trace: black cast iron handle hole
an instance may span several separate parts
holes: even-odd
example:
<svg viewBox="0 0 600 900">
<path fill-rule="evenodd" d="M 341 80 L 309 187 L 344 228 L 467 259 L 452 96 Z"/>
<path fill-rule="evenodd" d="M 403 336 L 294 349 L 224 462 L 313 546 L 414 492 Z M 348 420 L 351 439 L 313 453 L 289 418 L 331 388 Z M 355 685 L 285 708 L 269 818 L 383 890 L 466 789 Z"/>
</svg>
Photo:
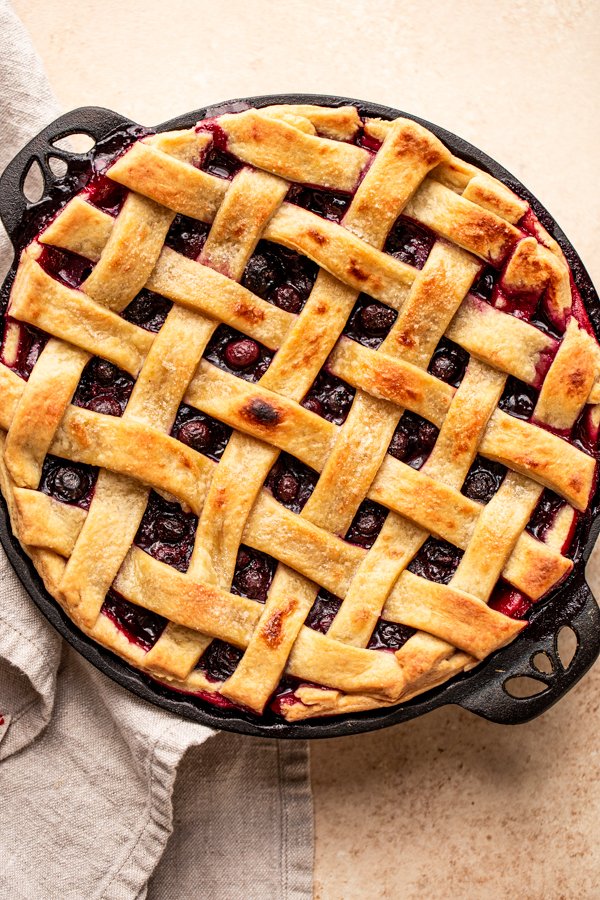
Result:
<svg viewBox="0 0 600 900">
<path fill-rule="evenodd" d="M 567 672 L 573 663 L 579 647 L 579 638 L 576 631 L 571 626 L 563 625 L 554 635 L 552 648 L 538 650 L 529 658 L 530 672 L 508 677 L 503 684 L 503 689 L 511 698 L 519 700 L 533 697 L 543 694 L 551 688 L 556 680 L 560 681 L 561 676 Z"/>
<path fill-rule="evenodd" d="M 28 203 L 34 204 L 40 201 L 44 195 L 46 187 L 44 173 L 40 162 L 37 157 L 33 157 L 26 170 L 21 180 L 21 190 Z"/>
<path fill-rule="evenodd" d="M 68 171 L 68 163 L 64 158 L 52 155 L 47 155 L 47 163 L 49 168 L 56 179 L 61 180 L 65 177 Z"/>
<path fill-rule="evenodd" d="M 539 651 L 532 656 L 531 664 L 534 669 L 542 674 L 551 675 L 554 670 L 554 664 L 549 654 L 545 651 Z"/>
<path fill-rule="evenodd" d="M 86 132 L 74 131 L 53 141 L 51 145 L 57 149 L 80 155 L 86 154 L 91 151 L 96 144 L 96 139 L 90 134 Z"/>
<path fill-rule="evenodd" d="M 515 699 L 525 699 L 542 694 L 550 688 L 545 682 L 530 676 L 515 676 L 506 680 L 503 686 L 506 693 L 511 697 Z"/>
<path fill-rule="evenodd" d="M 29 207 L 34 206 L 44 199 L 54 185 L 66 182 L 70 173 L 71 163 L 76 160 L 84 162 L 98 141 L 93 135 L 78 128 L 59 132 L 60 136 L 53 140 L 48 137 L 45 147 L 38 144 L 26 166 L 19 183 L 21 193 Z M 82 164 L 77 161 L 77 166 Z"/>
<path fill-rule="evenodd" d="M 571 666 L 579 648 L 579 638 L 575 630 L 568 625 L 564 625 L 559 630 L 555 639 L 555 645 L 556 653 L 564 671 L 567 671 Z"/>
</svg>

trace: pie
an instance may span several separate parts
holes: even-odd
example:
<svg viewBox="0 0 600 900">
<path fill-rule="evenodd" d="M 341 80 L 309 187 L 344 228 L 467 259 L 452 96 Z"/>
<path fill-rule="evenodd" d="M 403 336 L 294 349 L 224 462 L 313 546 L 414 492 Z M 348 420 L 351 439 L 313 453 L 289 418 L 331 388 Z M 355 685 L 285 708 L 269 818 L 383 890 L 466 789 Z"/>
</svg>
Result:
<svg viewBox="0 0 600 900">
<path fill-rule="evenodd" d="M 530 608 L 570 575 L 595 492 L 600 400 L 600 349 L 567 262 L 526 201 L 489 174 L 452 155 L 438 138 L 411 119 L 362 119 L 355 107 L 305 106 L 254 107 L 208 119 L 185 131 L 125 134 L 112 155 L 97 153 L 86 182 L 22 251 L 2 320 L 0 419 L 2 487 L 15 533 L 51 594 L 84 633 L 160 683 L 220 706 L 297 720 L 394 706 L 469 670 L 522 633 Z"/>
</svg>

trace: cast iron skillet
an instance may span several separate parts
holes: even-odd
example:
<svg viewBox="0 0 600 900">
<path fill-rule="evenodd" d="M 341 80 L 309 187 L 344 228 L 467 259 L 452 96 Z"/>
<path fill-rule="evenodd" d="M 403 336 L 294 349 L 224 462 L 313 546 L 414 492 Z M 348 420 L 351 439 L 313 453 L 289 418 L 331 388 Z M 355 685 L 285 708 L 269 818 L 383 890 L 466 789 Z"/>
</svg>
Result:
<svg viewBox="0 0 600 900">
<path fill-rule="evenodd" d="M 396 708 L 290 724 L 270 713 L 261 719 L 241 712 L 218 709 L 193 697 L 168 690 L 81 634 L 45 589 L 38 574 L 11 531 L 5 503 L 0 505 L 0 539 L 17 573 L 36 605 L 65 639 L 102 672 L 137 695 L 165 709 L 208 726 L 249 735 L 285 738 L 312 738 L 342 736 L 375 730 L 411 719 L 451 702 L 499 724 L 524 723 L 545 711 L 577 683 L 594 662 L 600 650 L 600 611 L 585 579 L 584 568 L 600 529 L 600 487 L 596 492 L 590 512 L 580 523 L 574 569 L 567 581 L 534 610 L 527 630 L 510 645 L 492 656 L 473 671 Z M 53 212 L 79 188 L 93 152 L 77 154 L 53 146 L 55 142 L 75 133 L 86 133 L 99 144 L 96 151 L 110 145 L 110 135 L 136 126 L 129 119 L 106 109 L 89 107 L 69 112 L 52 123 L 15 156 L 0 180 L 0 215 L 17 253 L 39 229 L 40 219 Z M 585 303 L 597 331 L 600 320 L 600 302 L 580 258 L 552 217 L 521 183 L 490 157 L 460 138 L 435 125 L 404 112 L 355 99 L 317 95 L 274 95 L 230 101 L 191 112 L 147 131 L 161 131 L 190 127 L 198 120 L 226 112 L 281 103 L 357 106 L 361 114 L 389 119 L 406 115 L 430 129 L 458 156 L 493 174 L 528 201 L 543 224 L 560 244 L 572 268 Z M 23 192 L 24 180 L 34 160 L 40 164 L 45 182 L 44 196 L 37 204 L 29 203 Z M 543 683 L 540 694 L 518 699 L 507 692 L 506 683 L 512 677 L 527 675 Z M 558 633 L 567 625 L 577 634 L 577 648 L 570 666 L 563 667 L 557 649 Z M 57 178 L 49 164 L 49 156 L 64 160 L 69 169 L 63 178 Z M 537 670 L 532 660 L 543 651 L 552 663 L 550 674 Z M 14 266 L 2 287 L 5 298 L 14 277 Z"/>
</svg>

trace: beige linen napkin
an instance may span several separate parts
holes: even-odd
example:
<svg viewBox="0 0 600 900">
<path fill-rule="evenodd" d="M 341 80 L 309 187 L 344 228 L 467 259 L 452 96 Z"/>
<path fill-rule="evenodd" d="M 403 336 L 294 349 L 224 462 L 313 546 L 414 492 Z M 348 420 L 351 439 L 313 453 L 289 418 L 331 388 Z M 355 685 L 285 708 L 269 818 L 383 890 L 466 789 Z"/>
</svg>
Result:
<svg viewBox="0 0 600 900">
<path fill-rule="evenodd" d="M 239 900 L 305 900 L 312 896 L 312 807 L 306 743 L 254 739 L 222 733 L 183 720 L 137 699 L 99 673 L 60 639 L 29 599 L 0 548 L 0 897 L 12 900 L 115 898 Z M 0 0 L 0 171 L 23 144 L 60 112 L 24 29 L 5 0 Z M 12 256 L 6 238 L 2 235 L 0 267 L 3 276 Z"/>
</svg>

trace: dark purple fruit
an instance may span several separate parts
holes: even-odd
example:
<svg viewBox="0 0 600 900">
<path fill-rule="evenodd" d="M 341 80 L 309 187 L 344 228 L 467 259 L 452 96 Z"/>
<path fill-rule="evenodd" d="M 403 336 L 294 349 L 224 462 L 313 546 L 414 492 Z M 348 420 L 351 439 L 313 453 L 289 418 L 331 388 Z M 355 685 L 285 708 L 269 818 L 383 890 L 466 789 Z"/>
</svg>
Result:
<svg viewBox="0 0 600 900">
<path fill-rule="evenodd" d="M 375 534 L 380 528 L 382 523 L 381 521 L 381 517 L 373 513 L 366 512 L 359 516 L 355 524 L 356 530 L 365 535 L 369 536 Z"/>
<path fill-rule="evenodd" d="M 275 259 L 264 254 L 257 253 L 252 256 L 247 265 L 243 277 L 242 283 L 246 288 L 266 300 L 270 293 L 282 279 L 282 272 L 280 267 Z"/>
<path fill-rule="evenodd" d="M 236 668 L 244 652 L 229 644 L 216 639 L 211 642 L 202 657 L 198 667 L 210 677 L 218 681 L 224 681 L 232 675 Z"/>
<path fill-rule="evenodd" d="M 407 456 L 409 449 L 409 437 L 406 431 L 399 427 L 395 432 L 389 445 L 388 452 L 397 459 L 402 460 Z"/>
<path fill-rule="evenodd" d="M 407 626 L 380 619 L 379 618 L 368 645 L 368 649 L 377 650 L 399 650 L 414 633 L 414 629 Z"/>
<path fill-rule="evenodd" d="M 481 469 L 469 476 L 465 483 L 463 493 L 471 499 L 482 502 L 488 502 L 497 490 L 497 483 L 496 479 L 492 473 Z"/>
<path fill-rule="evenodd" d="M 471 292 L 481 297 L 482 299 L 489 300 L 492 296 L 495 284 L 499 274 L 489 267 L 486 267 L 481 274 L 476 280 L 471 290 Z"/>
<path fill-rule="evenodd" d="M 94 373 L 95 378 L 98 383 L 103 386 L 109 386 L 115 381 L 119 374 L 119 370 L 111 363 L 102 359 L 98 359 L 95 364 Z"/>
<path fill-rule="evenodd" d="M 307 397 L 302 403 L 303 407 L 312 412 L 322 416 L 323 414 L 323 406 L 321 402 L 316 398 L 312 397 Z"/>
<path fill-rule="evenodd" d="M 256 342 L 247 338 L 237 340 L 233 340 L 226 346 L 224 354 L 225 360 L 230 367 L 236 369 L 245 369 L 255 364 L 258 360 L 260 356 L 260 348 Z"/>
<path fill-rule="evenodd" d="M 177 435 L 178 439 L 195 450 L 202 452 L 209 448 L 212 440 L 212 432 L 210 427 L 205 421 L 192 419 L 186 422 L 181 426 Z"/>
<path fill-rule="evenodd" d="M 187 564 L 187 554 L 185 548 L 180 545 L 172 545 L 165 543 L 161 543 L 154 547 L 151 554 L 159 561 L 183 571 Z"/>
<path fill-rule="evenodd" d="M 321 590 L 318 595 L 305 621 L 306 626 L 322 633 L 326 633 L 330 627 L 341 605 L 341 600 L 325 590 Z"/>
<path fill-rule="evenodd" d="M 417 441 L 419 449 L 426 452 L 432 449 L 437 439 L 438 431 L 435 425 L 424 420 L 420 425 L 417 434 Z"/>
<path fill-rule="evenodd" d="M 59 467 L 54 471 L 51 481 L 51 485 L 53 489 L 53 495 L 58 499 L 64 502 L 75 503 L 81 500 L 87 493 L 90 486 L 88 478 L 82 473 L 75 469 L 64 467 Z"/>
<path fill-rule="evenodd" d="M 165 543 L 174 544 L 182 540 L 186 533 L 186 527 L 183 521 L 175 517 L 167 516 L 159 516 L 155 522 L 155 532 L 157 539 Z"/>
<path fill-rule="evenodd" d="M 278 307 L 287 312 L 295 314 L 299 313 L 303 304 L 303 298 L 295 287 L 289 284 L 283 284 L 274 289 L 270 297 L 271 301 Z"/>
<path fill-rule="evenodd" d="M 360 323 L 367 333 L 373 335 L 381 335 L 387 333 L 395 321 L 396 315 L 395 311 L 380 304 L 372 303 L 362 308 L 360 312 Z"/>
<path fill-rule="evenodd" d="M 454 354 L 447 352 L 443 352 L 434 357 L 429 368 L 430 373 L 435 377 L 448 383 L 452 383 L 456 381 L 461 377 L 464 367 L 460 359 Z"/>
<path fill-rule="evenodd" d="M 122 410 L 121 406 L 117 400 L 108 396 L 98 395 L 90 400 L 87 405 L 87 408 L 93 411 L 104 415 L 120 417 L 122 414 Z"/>
<path fill-rule="evenodd" d="M 330 413 L 336 417 L 345 415 L 352 401 L 352 394 L 342 385 L 337 385 L 325 396 L 325 404 Z"/>
<path fill-rule="evenodd" d="M 245 569 L 236 573 L 235 580 L 235 585 L 242 594 L 250 598 L 260 600 L 265 600 L 270 581 L 270 574 L 264 565 L 258 560 L 254 558 Z"/>
<path fill-rule="evenodd" d="M 502 406 L 505 411 L 517 417 L 524 419 L 529 419 L 533 413 L 534 405 L 533 399 L 526 392 L 517 392 L 504 399 Z"/>
<path fill-rule="evenodd" d="M 299 490 L 299 484 L 297 479 L 290 473 L 284 473 L 276 481 L 274 489 L 274 494 L 277 499 L 283 503 L 291 503 L 297 498 Z"/>
</svg>

